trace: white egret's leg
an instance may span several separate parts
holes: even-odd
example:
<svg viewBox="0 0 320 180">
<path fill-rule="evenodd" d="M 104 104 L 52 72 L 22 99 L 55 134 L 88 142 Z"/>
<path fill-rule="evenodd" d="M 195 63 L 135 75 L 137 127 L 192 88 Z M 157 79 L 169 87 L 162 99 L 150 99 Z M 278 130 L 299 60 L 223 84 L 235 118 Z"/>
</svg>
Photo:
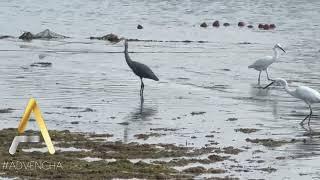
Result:
<svg viewBox="0 0 320 180">
<path fill-rule="evenodd" d="M 266 71 L 267 78 L 269 81 L 273 81 L 270 77 L 269 79 L 268 70 L 267 68 Z"/>
<path fill-rule="evenodd" d="M 308 114 L 300 123 L 300 125 L 303 125 L 304 121 L 311 115 Z"/>
<path fill-rule="evenodd" d="M 312 113 L 312 110 L 310 105 L 308 104 L 310 111 L 310 112 L 300 123 L 300 125 L 303 125 L 304 121 L 308 118 L 309 118 L 308 126 L 309 124 Z"/>
<path fill-rule="evenodd" d="M 310 111 L 308 123 L 308 126 L 310 126 L 310 122 L 312 114 L 312 110 L 311 105 L 309 105 Z"/>
<path fill-rule="evenodd" d="M 260 84 L 261 71 L 259 71 L 258 84 L 259 86 Z"/>
</svg>

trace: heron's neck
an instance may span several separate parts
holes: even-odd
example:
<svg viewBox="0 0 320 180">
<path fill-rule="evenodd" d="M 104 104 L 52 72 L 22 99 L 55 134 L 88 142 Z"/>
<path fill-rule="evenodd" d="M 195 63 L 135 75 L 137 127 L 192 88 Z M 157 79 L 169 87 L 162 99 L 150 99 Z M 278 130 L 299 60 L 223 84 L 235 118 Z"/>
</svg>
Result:
<svg viewBox="0 0 320 180">
<path fill-rule="evenodd" d="M 274 62 L 277 58 L 278 60 L 278 50 L 277 52 L 276 48 L 273 48 L 274 55 L 273 56 L 273 57 Z"/>
<path fill-rule="evenodd" d="M 294 97 L 295 97 L 294 91 L 296 90 L 294 90 L 289 88 L 288 84 L 289 83 L 285 82 L 285 86 L 284 87 L 286 92 Z"/>
<path fill-rule="evenodd" d="M 125 48 L 124 52 L 126 61 L 129 66 L 131 64 L 131 60 L 128 53 L 128 46 L 125 46 Z"/>
</svg>

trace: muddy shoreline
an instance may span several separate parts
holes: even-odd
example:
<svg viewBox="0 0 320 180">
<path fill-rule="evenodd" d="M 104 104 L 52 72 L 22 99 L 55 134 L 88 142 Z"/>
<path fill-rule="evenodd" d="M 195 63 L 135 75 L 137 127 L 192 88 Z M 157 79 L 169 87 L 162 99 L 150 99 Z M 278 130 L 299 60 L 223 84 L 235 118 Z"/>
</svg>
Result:
<svg viewBox="0 0 320 180">
<path fill-rule="evenodd" d="M 0 177 L 18 178 L 53 179 L 51 178 L 68 179 L 73 179 L 104 178 L 108 179 L 117 178 L 167 179 L 196 179 L 200 177 L 207 179 L 239 179 L 232 172 L 239 171 L 240 163 L 234 157 L 248 150 L 244 148 L 240 149 L 232 146 L 226 147 L 213 143 L 201 148 L 185 146 L 177 146 L 173 144 L 165 144 L 161 143 L 151 144 L 131 142 L 129 143 L 124 143 L 120 141 L 111 141 L 108 139 L 114 135 L 110 134 L 81 133 L 71 132 L 67 130 L 62 131 L 54 130 L 49 132 L 56 148 L 56 154 L 52 155 L 49 154 L 44 143 L 39 144 L 35 143 L 28 144 L 24 143 L 20 144 L 18 152 L 12 156 L 8 153 L 13 137 L 17 135 L 17 129 L 13 128 L 0 130 L 0 142 L 3 146 L 0 147 L 0 163 L 9 163 L 6 168 L 2 166 Z M 35 167 L 22 168 L 17 165 L 18 161 L 20 163 L 35 162 L 60 163 L 60 167 L 48 169 L 38 169 Z M 269 141 L 261 140 L 264 146 L 280 146 L 286 143 L 296 143 L 299 141 L 281 142 L 269 139 Z M 242 168 L 242 171 L 264 171 L 271 173 L 278 169 L 271 167 Z M 205 165 L 213 165 L 217 163 L 229 164 L 234 162 L 238 163 L 238 166 L 218 166 L 215 168 L 209 168 Z M 36 131 L 29 130 L 24 133 L 27 135 L 37 135 L 42 136 Z M 146 137 L 151 134 L 138 134 L 135 138 Z M 278 161 L 286 158 L 284 157 L 277 157 Z M 258 138 L 252 143 L 259 143 Z M 187 166 L 191 164 L 197 164 L 197 166 Z M 259 160 L 259 164 L 265 160 Z M 163 129 L 155 129 L 158 131 Z M 255 161 L 253 157 L 252 161 Z"/>
</svg>

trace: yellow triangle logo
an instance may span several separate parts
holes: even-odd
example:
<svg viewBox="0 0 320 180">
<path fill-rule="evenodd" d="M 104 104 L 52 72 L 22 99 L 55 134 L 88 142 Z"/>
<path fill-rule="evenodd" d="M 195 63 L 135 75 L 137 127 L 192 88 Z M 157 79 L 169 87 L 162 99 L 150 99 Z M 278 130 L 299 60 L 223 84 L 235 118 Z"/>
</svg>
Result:
<svg viewBox="0 0 320 180">
<path fill-rule="evenodd" d="M 27 106 L 23 116 L 20 122 L 18 129 L 19 134 L 25 133 L 24 132 L 30 117 L 31 113 L 33 112 L 35 116 L 36 121 L 39 127 L 43 138 L 50 154 L 54 154 L 55 152 L 55 150 L 52 142 L 48 131 L 44 120 L 42 117 L 40 109 L 36 102 L 37 101 L 33 98 L 31 98 Z"/>
</svg>

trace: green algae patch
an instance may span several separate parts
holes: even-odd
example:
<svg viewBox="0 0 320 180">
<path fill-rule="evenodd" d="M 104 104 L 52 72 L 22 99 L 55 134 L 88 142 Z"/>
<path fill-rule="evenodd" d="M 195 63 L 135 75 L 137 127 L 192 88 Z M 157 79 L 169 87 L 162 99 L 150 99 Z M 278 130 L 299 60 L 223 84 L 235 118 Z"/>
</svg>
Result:
<svg viewBox="0 0 320 180">
<path fill-rule="evenodd" d="M 205 168 L 201 166 L 196 166 L 198 167 L 191 167 L 184 170 L 183 171 L 183 172 L 195 174 L 202 174 L 206 172 L 206 169 Z"/>
<path fill-rule="evenodd" d="M 188 159 L 184 158 L 176 159 L 177 158 L 173 159 L 167 162 L 165 161 L 153 161 L 153 163 L 158 164 L 164 164 L 168 166 L 185 166 L 189 164 L 194 163 L 209 164 L 215 162 L 208 159 L 200 159 L 192 158 Z"/>
<path fill-rule="evenodd" d="M 213 168 L 207 169 L 201 166 L 197 166 L 195 167 L 191 167 L 184 170 L 182 171 L 184 172 L 198 175 L 199 174 L 209 173 L 212 174 L 218 174 L 225 173 L 226 171 L 222 169 L 215 169 Z"/>
<path fill-rule="evenodd" d="M 217 153 L 221 153 L 230 154 L 236 155 L 240 153 L 241 152 L 243 152 L 243 150 L 236 148 L 232 146 L 228 146 L 230 147 L 218 148 L 216 148 L 218 149 L 214 151 Z"/>
<path fill-rule="evenodd" d="M 248 142 L 260 144 L 267 147 L 279 147 L 286 144 L 291 143 L 293 143 L 293 141 L 279 140 L 269 139 L 271 138 L 265 139 L 254 139 L 246 138 L 247 143 Z"/>
<path fill-rule="evenodd" d="M 4 129 L 0 131 L 0 142 L 3 146 L 0 146 L 0 164 L 7 163 L 8 167 L 1 167 L 2 177 L 11 177 L 23 179 L 86 179 L 93 178 L 97 179 L 128 178 L 157 179 L 190 179 L 194 178 L 194 174 L 185 172 L 181 172 L 173 168 L 173 165 L 185 165 L 194 162 L 206 164 L 215 162 L 216 159 L 212 160 L 208 159 L 198 160 L 194 157 L 211 153 L 215 150 L 209 147 L 197 148 L 178 146 L 171 144 L 153 144 L 125 143 L 118 141 L 112 142 L 106 140 L 111 134 L 101 134 L 81 133 L 66 131 L 59 131 L 53 130 L 49 131 L 51 137 L 54 143 L 56 150 L 55 155 L 50 155 L 47 151 L 46 146 L 43 142 L 41 134 L 36 131 L 26 131 L 23 135 L 39 135 L 41 138 L 41 143 L 23 143 L 19 144 L 18 151 L 12 156 L 8 151 L 14 137 L 18 135 L 16 128 Z M 185 159 L 159 163 L 155 162 L 144 162 L 143 159 L 159 159 L 168 157 L 181 159 L 188 156 L 191 160 Z M 82 159 L 89 157 L 99 159 L 94 161 L 89 161 Z M 134 163 L 129 159 L 141 159 L 141 161 Z M 96 137 L 105 139 L 103 141 L 95 139 Z M 113 158 L 113 162 L 106 161 Z M 220 157 L 221 161 L 225 159 Z M 45 161 L 45 167 L 42 166 Z M 22 163 L 23 167 L 19 167 Z"/>
<path fill-rule="evenodd" d="M 249 128 L 238 128 L 240 129 L 235 129 L 235 132 L 239 132 L 246 133 L 247 134 L 256 132 L 260 130 L 261 129 Z"/>
<path fill-rule="evenodd" d="M 166 134 L 154 133 L 151 133 L 147 134 L 137 134 L 133 136 L 137 138 L 137 139 L 141 139 L 146 140 L 150 138 L 151 137 L 159 137 L 163 135 L 164 135 Z"/>
</svg>

